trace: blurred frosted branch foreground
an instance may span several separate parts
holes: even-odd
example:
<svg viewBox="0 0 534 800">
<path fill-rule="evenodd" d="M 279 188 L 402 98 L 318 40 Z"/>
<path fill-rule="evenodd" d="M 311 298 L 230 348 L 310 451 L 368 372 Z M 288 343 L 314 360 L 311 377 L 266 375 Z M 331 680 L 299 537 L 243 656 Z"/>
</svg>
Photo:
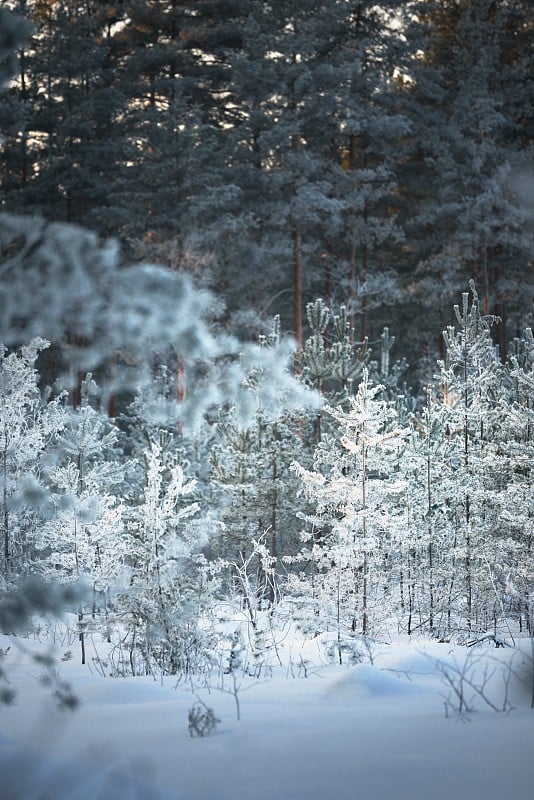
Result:
<svg viewBox="0 0 534 800">
<path fill-rule="evenodd" d="M 180 406 L 179 412 L 183 420 L 196 426 L 209 407 L 229 403 L 236 406 L 244 424 L 256 413 L 258 404 L 271 416 L 279 412 L 277 398 L 285 394 L 284 407 L 297 407 L 315 405 L 318 401 L 287 370 L 293 347 L 291 341 L 283 341 L 270 348 L 241 343 L 233 337 L 214 334 L 210 321 L 215 305 L 213 295 L 196 288 L 188 276 L 151 264 L 122 265 L 118 244 L 110 240 L 103 241 L 94 233 L 77 226 L 3 213 L 0 217 L 0 339 L 8 346 L 27 342 L 34 337 L 42 337 L 61 346 L 64 366 L 63 385 L 76 373 L 107 367 L 105 393 L 137 388 L 150 378 L 150 362 L 155 353 L 163 354 L 170 347 L 180 354 L 189 368 L 191 377 L 187 401 Z M 254 392 L 247 381 L 251 367 L 255 369 Z"/>
<path fill-rule="evenodd" d="M 35 576 L 19 582 L 16 590 L 6 591 L 0 594 L 0 632 L 12 634 L 26 631 L 31 623 L 32 616 L 38 609 L 39 613 L 60 616 L 66 606 L 75 606 L 84 596 L 85 590 L 81 584 L 53 584 Z"/>
<path fill-rule="evenodd" d="M 60 617 L 66 608 L 79 603 L 85 594 L 85 588 L 80 584 L 62 585 L 48 582 L 37 576 L 33 576 L 19 582 L 15 588 L 0 593 L 0 633 L 9 634 L 25 633 L 30 628 L 34 614 Z M 41 672 L 40 679 L 41 684 L 52 693 L 59 708 L 74 710 L 79 703 L 69 684 L 61 679 L 56 669 L 56 662 L 53 654 L 39 653 L 27 653 Z M 12 689 L 9 679 L 9 667 L 5 662 L 10 647 L 5 650 L 0 649 L 0 704 L 10 704 L 15 700 L 16 692 Z M 14 636 L 12 640 L 18 650 L 25 652 L 25 648 Z"/>
</svg>

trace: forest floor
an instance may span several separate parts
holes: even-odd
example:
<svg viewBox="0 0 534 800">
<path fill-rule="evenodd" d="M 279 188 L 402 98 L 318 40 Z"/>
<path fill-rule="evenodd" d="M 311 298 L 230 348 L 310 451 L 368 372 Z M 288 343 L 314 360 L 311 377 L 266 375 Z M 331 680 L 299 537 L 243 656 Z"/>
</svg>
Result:
<svg viewBox="0 0 534 800">
<path fill-rule="evenodd" d="M 17 694 L 14 704 L 0 707 L 0 800 L 389 800 L 531 800 L 534 796 L 534 712 L 531 708 L 533 671 L 530 640 L 523 640 L 518 648 L 495 648 L 491 643 L 473 648 L 421 640 L 372 645 L 371 660 L 351 666 L 328 664 L 317 641 L 282 643 L 280 650 L 286 665 L 262 670 L 259 677 L 236 676 L 239 722 L 231 675 L 210 679 L 210 686 L 142 677 L 112 678 L 99 674 L 93 663 L 82 667 L 76 647 L 56 646 L 57 678 L 69 682 L 80 703 L 74 711 L 59 710 L 51 688 L 42 685 L 42 671 L 32 656 L 49 651 L 45 642 L 32 639 L 17 640 L 0 636 L 9 682 Z M 192 738 L 188 731 L 188 711 L 196 701 L 193 691 L 220 721 L 210 736 Z"/>
</svg>

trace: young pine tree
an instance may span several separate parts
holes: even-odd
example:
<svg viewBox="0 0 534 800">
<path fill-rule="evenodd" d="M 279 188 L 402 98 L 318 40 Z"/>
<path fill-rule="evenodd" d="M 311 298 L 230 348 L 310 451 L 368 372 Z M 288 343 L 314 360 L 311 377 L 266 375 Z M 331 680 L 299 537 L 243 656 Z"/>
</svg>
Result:
<svg viewBox="0 0 534 800">
<path fill-rule="evenodd" d="M 332 436 L 318 444 L 315 455 L 315 471 L 307 471 L 297 464 L 295 468 L 302 480 L 304 492 L 316 506 L 315 514 L 307 519 L 311 529 L 303 535 L 304 541 L 311 541 L 311 547 L 303 551 L 301 559 L 309 568 L 301 577 L 308 585 L 308 601 L 316 603 L 317 623 L 324 631 L 334 625 L 337 631 L 339 659 L 343 637 L 356 633 L 367 636 L 378 629 L 387 607 L 389 572 L 394 553 L 402 541 L 402 532 L 406 525 L 405 509 L 398 502 L 396 484 L 399 458 L 406 431 L 399 426 L 397 414 L 392 403 L 377 398 L 382 387 L 371 385 L 365 369 L 361 382 L 346 411 L 340 408 L 328 410 L 338 427 L 337 437 Z"/>
<path fill-rule="evenodd" d="M 90 406 L 90 396 L 96 392 L 96 387 L 89 373 L 81 387 L 82 405 L 67 416 L 64 430 L 55 438 L 54 447 L 57 463 L 48 470 L 47 483 L 53 511 L 46 523 L 42 525 L 36 537 L 41 556 L 40 570 L 49 577 L 67 583 L 81 579 L 92 589 L 92 597 L 88 604 L 94 625 L 108 623 L 109 599 L 116 580 L 123 570 L 121 543 L 124 528 L 122 503 L 119 498 L 124 486 L 125 465 L 118 447 L 118 432 L 105 415 Z M 87 606 L 81 603 L 78 609 L 82 662 L 85 663 L 85 635 Z"/>
<path fill-rule="evenodd" d="M 126 627 L 126 646 L 129 652 L 129 668 L 133 674 L 150 673 L 157 670 L 164 674 L 174 674 L 188 672 L 194 655 L 187 646 L 201 639 L 196 626 L 201 607 L 201 599 L 197 594 L 203 560 L 196 557 L 205 541 L 198 526 L 191 524 L 199 509 L 198 504 L 191 499 L 195 490 L 195 481 L 186 478 L 175 454 L 164 453 L 159 443 L 153 442 L 144 452 L 145 484 L 139 497 L 130 498 L 126 518 L 126 530 L 122 545 L 123 558 L 129 569 L 129 582 L 119 590 L 118 609 Z"/>
</svg>

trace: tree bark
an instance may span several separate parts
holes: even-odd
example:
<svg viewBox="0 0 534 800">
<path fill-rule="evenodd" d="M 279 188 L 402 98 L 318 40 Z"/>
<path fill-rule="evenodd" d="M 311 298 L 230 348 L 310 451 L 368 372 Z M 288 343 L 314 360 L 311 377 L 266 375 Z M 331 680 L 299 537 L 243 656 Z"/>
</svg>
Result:
<svg viewBox="0 0 534 800">
<path fill-rule="evenodd" d="M 302 243 L 300 231 L 296 223 L 293 223 L 292 233 L 293 253 L 293 304 L 294 332 L 297 343 L 297 354 L 302 352 L 303 340 L 302 317 Z"/>
</svg>

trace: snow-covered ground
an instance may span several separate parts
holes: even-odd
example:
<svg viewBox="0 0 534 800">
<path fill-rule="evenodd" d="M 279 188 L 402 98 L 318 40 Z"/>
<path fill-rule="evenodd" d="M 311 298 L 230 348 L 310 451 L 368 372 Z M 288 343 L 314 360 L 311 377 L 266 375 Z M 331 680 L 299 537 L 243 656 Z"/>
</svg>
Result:
<svg viewBox="0 0 534 800">
<path fill-rule="evenodd" d="M 373 661 L 352 666 L 331 666 L 318 656 L 317 643 L 308 643 L 301 651 L 292 643 L 290 665 L 259 679 L 238 679 L 241 720 L 236 719 L 236 706 L 228 676 L 224 688 L 215 677 L 210 688 L 195 686 L 198 695 L 221 719 L 216 731 L 203 738 L 190 738 L 186 717 L 195 700 L 190 687 L 167 678 L 163 685 L 149 678 L 106 678 L 79 664 L 75 648 L 71 660 L 61 661 L 65 646 L 57 651 L 60 676 L 71 683 L 81 703 L 77 711 L 61 711 L 39 681 L 40 669 L 30 656 L 45 649 L 43 643 L 24 639 L 26 652 L 21 652 L 8 637 L 0 637 L 0 648 L 11 647 L 6 659 L 11 685 L 18 691 L 15 705 L 0 707 L 0 800 L 366 800 L 532 800 L 534 796 L 534 711 L 530 709 L 529 669 L 521 665 L 521 652 L 514 656 L 512 675 L 506 667 L 512 649 L 478 648 L 474 649 L 431 642 L 408 642 L 374 647 Z M 465 699 L 478 709 L 468 714 L 457 715 L 454 686 L 459 687 L 457 670 L 464 675 Z M 483 693 L 494 705 L 514 707 L 506 712 L 495 712 L 465 681 L 485 681 Z M 454 685 L 448 705 L 444 676 L 447 666 Z"/>
</svg>

